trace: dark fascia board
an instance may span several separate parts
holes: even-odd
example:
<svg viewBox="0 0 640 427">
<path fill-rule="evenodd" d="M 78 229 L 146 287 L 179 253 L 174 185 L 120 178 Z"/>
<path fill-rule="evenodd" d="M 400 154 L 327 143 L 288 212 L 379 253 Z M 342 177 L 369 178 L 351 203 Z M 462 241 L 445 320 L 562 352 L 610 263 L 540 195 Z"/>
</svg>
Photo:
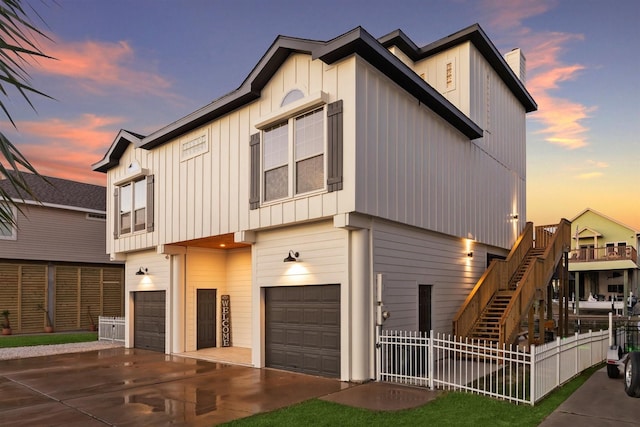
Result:
<svg viewBox="0 0 640 427">
<path fill-rule="evenodd" d="M 405 54 L 411 59 L 415 62 L 421 59 L 419 55 L 419 47 L 402 31 L 399 29 L 377 39 L 387 49 L 393 46 L 397 47 Z"/>
<path fill-rule="evenodd" d="M 495 46 L 488 37 L 480 25 L 476 23 L 466 28 L 419 49 L 402 31 L 397 30 L 379 39 L 380 43 L 387 48 L 395 45 L 415 62 L 441 52 L 469 40 L 489 63 L 524 107 L 527 112 L 537 111 L 537 104 Z"/>
<path fill-rule="evenodd" d="M 206 106 L 155 132 L 134 142 L 136 147 L 148 150 L 161 145 L 183 134 L 237 109 L 259 98 L 261 91 L 290 54 L 297 52 L 311 54 L 314 59 L 319 58 L 326 63 L 330 64 L 354 54 L 359 55 L 384 73 L 419 100 L 437 113 L 470 139 L 482 137 L 482 129 L 461 112 L 439 93 L 418 76 L 413 71 L 381 45 L 376 39 L 360 27 L 346 33 L 327 42 L 281 36 L 278 37 L 238 89 L 214 101 Z M 117 164 L 120 156 L 126 147 L 128 138 L 119 134 L 104 159 L 92 166 L 95 171 L 105 172 Z"/>
<path fill-rule="evenodd" d="M 117 165 L 122 155 L 129 144 L 137 145 L 144 136 L 121 129 L 105 155 L 104 158 L 92 165 L 92 170 L 106 173 L 111 168 Z"/>
<path fill-rule="evenodd" d="M 363 29 L 359 27 L 331 41 L 315 51 L 314 56 L 326 63 L 331 64 L 353 54 L 357 54 L 390 78 L 425 105 L 434 111 L 470 139 L 475 139 L 483 136 L 482 129 L 431 86 L 421 78 L 411 69 L 383 46 L 372 36 Z"/>
<path fill-rule="evenodd" d="M 261 91 L 278 69 L 292 53 L 298 52 L 310 54 L 314 47 L 323 43 L 310 40 L 279 36 L 251 72 L 238 89 L 216 100 L 204 107 L 173 123 L 151 134 L 142 140 L 138 147 L 146 149 L 150 149 L 163 144 L 176 137 L 237 109 L 259 98 Z"/>
</svg>

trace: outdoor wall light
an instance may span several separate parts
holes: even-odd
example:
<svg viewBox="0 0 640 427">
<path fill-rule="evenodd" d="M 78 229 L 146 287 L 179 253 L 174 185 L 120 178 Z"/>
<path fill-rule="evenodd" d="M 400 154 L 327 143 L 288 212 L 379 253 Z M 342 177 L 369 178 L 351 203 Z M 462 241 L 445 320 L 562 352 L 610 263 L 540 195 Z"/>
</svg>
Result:
<svg viewBox="0 0 640 427">
<path fill-rule="evenodd" d="M 283 262 L 297 262 L 299 257 L 299 252 L 295 252 L 292 250 L 290 250 L 286 258 L 284 258 Z"/>
<path fill-rule="evenodd" d="M 469 251 L 467 254 L 468 257 L 473 257 L 473 251 Z"/>
<path fill-rule="evenodd" d="M 134 274 L 137 275 L 147 275 L 148 273 L 148 269 L 146 268 L 140 267 L 138 271 Z"/>
</svg>

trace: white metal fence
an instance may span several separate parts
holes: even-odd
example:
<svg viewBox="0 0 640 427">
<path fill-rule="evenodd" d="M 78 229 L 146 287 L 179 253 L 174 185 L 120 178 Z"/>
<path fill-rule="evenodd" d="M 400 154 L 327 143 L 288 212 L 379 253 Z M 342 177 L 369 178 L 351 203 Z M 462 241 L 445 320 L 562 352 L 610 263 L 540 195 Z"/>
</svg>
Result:
<svg viewBox="0 0 640 427">
<path fill-rule="evenodd" d="M 383 331 L 379 334 L 377 361 L 378 372 L 376 380 L 450 390 L 465 391 L 503 399 L 517 403 L 534 404 L 553 390 L 584 370 L 605 360 L 608 346 L 608 331 L 592 332 L 554 341 L 538 347 L 532 345 L 530 351 L 514 346 L 496 348 L 488 342 L 480 340 L 462 340 L 446 335 L 401 331 Z"/>
<path fill-rule="evenodd" d="M 108 341 L 106 340 L 122 342 L 124 343 L 125 339 L 125 317 L 119 317 L 99 316 L 99 320 L 98 339 L 102 341 Z"/>
</svg>

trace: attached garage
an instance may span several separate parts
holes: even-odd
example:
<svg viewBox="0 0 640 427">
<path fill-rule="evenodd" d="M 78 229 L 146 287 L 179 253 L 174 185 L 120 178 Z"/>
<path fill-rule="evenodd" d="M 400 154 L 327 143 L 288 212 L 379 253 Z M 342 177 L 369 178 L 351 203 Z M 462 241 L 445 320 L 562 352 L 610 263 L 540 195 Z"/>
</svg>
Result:
<svg viewBox="0 0 640 427">
<path fill-rule="evenodd" d="M 144 291 L 144 292 L 134 292 L 134 344 L 135 348 L 145 349 L 154 351 L 165 352 L 165 305 L 166 297 L 164 291 Z"/>
<path fill-rule="evenodd" d="M 327 377 L 340 377 L 340 285 L 316 285 L 318 286 L 265 287 L 265 302 L 266 306 L 265 327 L 265 366 Z"/>
</svg>

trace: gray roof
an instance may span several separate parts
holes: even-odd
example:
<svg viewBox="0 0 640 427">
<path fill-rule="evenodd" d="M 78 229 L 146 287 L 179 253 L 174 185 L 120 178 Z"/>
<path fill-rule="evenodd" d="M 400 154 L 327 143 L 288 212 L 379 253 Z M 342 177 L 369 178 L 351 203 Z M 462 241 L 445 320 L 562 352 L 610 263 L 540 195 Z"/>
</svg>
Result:
<svg viewBox="0 0 640 427">
<path fill-rule="evenodd" d="M 106 187 L 78 182 L 59 178 L 49 177 L 45 177 L 46 181 L 42 177 L 29 173 L 22 173 L 25 182 L 35 195 L 39 202 L 46 204 L 65 206 L 97 211 L 106 212 Z M 22 191 L 16 190 L 6 178 L 0 180 L 0 187 L 6 191 L 14 200 L 34 201 L 34 197 Z"/>
</svg>

